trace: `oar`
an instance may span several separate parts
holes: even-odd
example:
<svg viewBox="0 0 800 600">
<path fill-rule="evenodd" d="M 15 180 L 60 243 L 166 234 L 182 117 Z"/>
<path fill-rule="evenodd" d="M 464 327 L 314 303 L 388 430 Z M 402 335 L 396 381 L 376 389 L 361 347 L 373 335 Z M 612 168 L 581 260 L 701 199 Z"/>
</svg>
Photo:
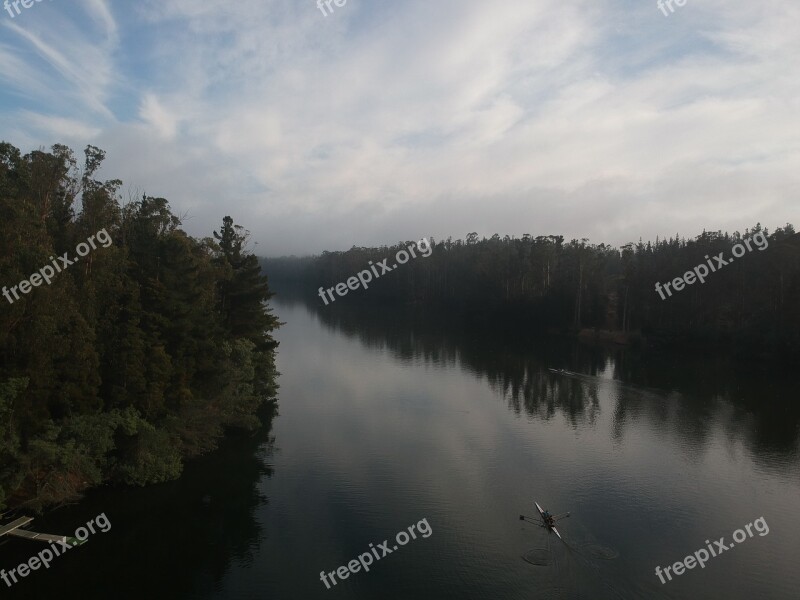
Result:
<svg viewBox="0 0 800 600">
<path fill-rule="evenodd" d="M 556 521 L 561 519 L 566 518 L 570 516 L 570 512 L 568 512 L 564 514 L 556 517 L 553 517 L 553 520 Z"/>
<path fill-rule="evenodd" d="M 520 515 L 520 520 L 522 520 L 539 526 L 543 526 L 543 524 L 539 521 L 541 520 L 533 520 L 530 518 L 523 515 Z"/>
</svg>

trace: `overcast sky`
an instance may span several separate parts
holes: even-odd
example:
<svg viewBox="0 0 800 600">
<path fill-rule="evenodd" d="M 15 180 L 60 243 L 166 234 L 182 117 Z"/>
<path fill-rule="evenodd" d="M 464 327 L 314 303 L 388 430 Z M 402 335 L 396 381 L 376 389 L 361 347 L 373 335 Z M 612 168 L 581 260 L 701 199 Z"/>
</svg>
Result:
<svg viewBox="0 0 800 600">
<path fill-rule="evenodd" d="M 0 138 L 28 151 L 64 142 L 80 154 L 88 143 L 108 151 L 101 177 L 123 179 L 125 191 L 167 197 L 191 234 L 205 237 L 228 214 L 251 231 L 259 254 L 308 253 L 436 236 L 554 234 L 616 244 L 671 235 L 693 236 L 705 229 L 741 230 L 759 221 L 770 229 L 798 219 L 800 167 L 800 3 L 791 0 L 692 0 L 665 16 L 654 0 L 404 0 L 382 1 L 350 0 L 324 17 L 314 0 L 47 0 L 0 11 Z"/>
</svg>

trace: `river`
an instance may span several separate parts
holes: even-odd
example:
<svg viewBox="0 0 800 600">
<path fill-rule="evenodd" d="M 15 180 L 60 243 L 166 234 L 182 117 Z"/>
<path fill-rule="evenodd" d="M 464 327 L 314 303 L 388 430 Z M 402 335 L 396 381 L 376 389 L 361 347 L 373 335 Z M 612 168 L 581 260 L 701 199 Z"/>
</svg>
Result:
<svg viewBox="0 0 800 600">
<path fill-rule="evenodd" d="M 37 530 L 66 533 L 104 512 L 112 527 L 28 576 L 2 592 L 9 598 L 363 599 L 730 598 L 798 598 L 800 548 L 797 374 L 739 365 L 718 357 L 665 357 L 549 339 L 507 344 L 508 336 L 453 328 L 443 319 L 276 299 L 276 313 L 285 324 L 279 331 L 280 413 L 269 432 L 227 442 L 219 451 L 189 463 L 180 481 L 137 490 L 101 489 L 34 522 Z M 721 539 L 729 546 L 733 532 L 761 518 L 762 527 L 730 549 L 662 584 L 656 572 Z M 320 577 L 375 549 L 386 540 L 389 553 L 337 582 L 328 589 Z M 13 540 L 0 548 L 0 564 L 7 571 L 45 547 L 41 544 Z M 558 524 L 564 541 L 519 515 L 537 516 L 534 499 L 554 513 L 571 512 Z M 395 535 L 413 524 L 417 533 L 402 546 Z"/>
</svg>

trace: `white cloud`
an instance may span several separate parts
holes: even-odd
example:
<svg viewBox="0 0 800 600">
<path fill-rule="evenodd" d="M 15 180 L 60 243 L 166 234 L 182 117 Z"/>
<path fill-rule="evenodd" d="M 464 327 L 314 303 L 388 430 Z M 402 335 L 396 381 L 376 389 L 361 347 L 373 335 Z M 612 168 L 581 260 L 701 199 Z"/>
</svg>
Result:
<svg viewBox="0 0 800 600">
<path fill-rule="evenodd" d="M 62 16 L 52 18 L 67 37 L 47 36 L 46 10 L 36 32 L 14 23 L 15 45 L 0 45 L 0 77 L 12 88 L 16 105 L 2 110 L 0 122 L 25 142 L 47 133 L 79 147 L 92 142 L 108 150 L 107 174 L 161 196 L 197 217 L 186 226 L 196 234 L 206 234 L 228 213 L 252 231 L 263 252 L 302 252 L 434 235 L 556 233 L 614 243 L 674 234 L 693 235 L 705 228 L 743 228 L 757 220 L 774 226 L 795 219 L 800 159 L 796 142 L 798 83 L 793 75 L 799 47 L 800 8 L 773 0 L 758 3 L 735 0 L 688 4 L 666 19 L 653 4 L 550 0 L 491 3 L 474 0 L 413 1 L 380 5 L 352 0 L 324 18 L 312 2 L 193 0 L 140 2 L 121 16 L 100 0 L 85 0 L 102 34 L 81 27 L 77 16 L 65 28 Z M 44 97 L 42 81 L 55 82 L 62 93 Z M 34 120 L 22 97 L 41 101 Z"/>
<path fill-rule="evenodd" d="M 175 137 L 177 130 L 177 117 L 168 110 L 154 94 L 149 93 L 144 96 L 139 112 L 139 118 L 161 137 L 170 139 Z"/>
</svg>

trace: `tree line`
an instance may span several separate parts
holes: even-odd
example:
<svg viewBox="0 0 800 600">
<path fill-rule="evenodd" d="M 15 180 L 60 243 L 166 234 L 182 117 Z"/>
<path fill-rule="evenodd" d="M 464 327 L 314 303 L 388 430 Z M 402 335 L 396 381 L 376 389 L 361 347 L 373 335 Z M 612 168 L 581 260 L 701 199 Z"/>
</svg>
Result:
<svg viewBox="0 0 800 600">
<path fill-rule="evenodd" d="M 474 232 L 461 239 L 432 240 L 435 249 L 430 257 L 414 259 L 369 286 L 338 301 L 376 305 L 409 304 L 424 310 L 459 314 L 469 325 L 509 326 L 523 333 L 599 330 L 619 332 L 621 341 L 641 340 L 656 346 L 704 348 L 732 345 L 744 354 L 800 356 L 800 238 L 790 223 L 770 233 L 759 224 L 743 233 L 704 232 L 692 239 L 677 237 L 649 242 L 628 243 L 618 248 L 605 244 L 592 244 L 586 239 L 566 241 L 562 235 L 481 238 Z M 391 257 L 410 242 L 401 242 L 393 246 L 359 247 L 307 257 L 262 258 L 262 266 L 268 269 L 275 285 L 301 285 L 310 292 L 343 281 L 365 268 L 368 263 Z M 769 244 L 764 250 L 748 251 L 743 257 L 664 299 L 655 288 L 657 282 L 670 282 L 722 252 L 729 259 L 733 245 L 762 234 Z"/>
<path fill-rule="evenodd" d="M 9 143 L 0 143 L 0 285 L 12 288 L 61 255 L 75 257 L 75 248 L 103 229 L 114 243 L 96 249 L 12 303 L 0 297 L 0 506 L 38 508 L 70 498 L 86 488 L 105 482 L 141 485 L 177 478 L 185 459 L 212 450 L 228 429 L 255 430 L 274 413 L 277 393 L 274 331 L 279 323 L 266 304 L 272 294 L 255 256 L 247 250 L 248 233 L 227 216 L 212 237 L 196 240 L 185 233 L 165 198 L 143 196 L 123 204 L 118 196 L 122 181 L 94 179 L 106 153 L 89 145 L 81 166 L 70 148 L 62 145 L 24 155 Z"/>
</svg>

